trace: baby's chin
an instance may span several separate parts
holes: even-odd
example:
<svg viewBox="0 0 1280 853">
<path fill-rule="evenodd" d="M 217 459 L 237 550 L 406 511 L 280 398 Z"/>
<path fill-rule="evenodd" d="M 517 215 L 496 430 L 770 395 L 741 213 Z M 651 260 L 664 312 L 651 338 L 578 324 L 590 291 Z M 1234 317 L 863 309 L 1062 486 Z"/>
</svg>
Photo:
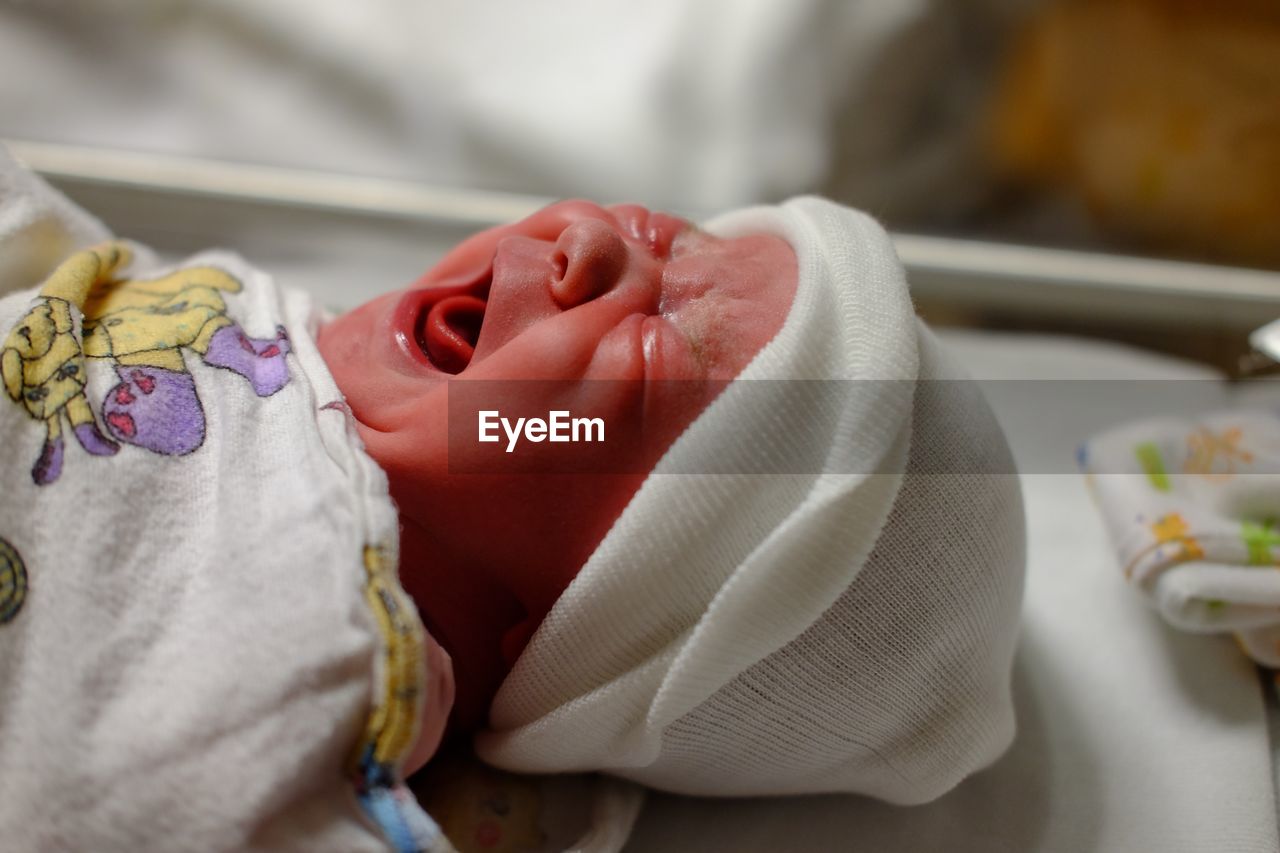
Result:
<svg viewBox="0 0 1280 853">
<path fill-rule="evenodd" d="M 336 318 L 321 328 L 317 337 L 317 347 L 337 385 L 358 421 L 375 426 L 382 414 L 391 414 L 405 401 L 408 384 L 421 384 L 422 378 L 408 375 L 414 370 L 409 355 L 398 349 L 389 318 L 398 301 L 399 293 L 384 295 Z"/>
<path fill-rule="evenodd" d="M 379 324 L 374 319 L 385 314 L 396 294 L 385 294 L 337 317 L 321 327 L 317 336 L 317 346 L 323 359 L 335 377 L 366 365 L 370 360 L 370 349 L 374 341 L 376 326 L 383 325 L 383 335 L 390 334 L 385 322 Z"/>
</svg>

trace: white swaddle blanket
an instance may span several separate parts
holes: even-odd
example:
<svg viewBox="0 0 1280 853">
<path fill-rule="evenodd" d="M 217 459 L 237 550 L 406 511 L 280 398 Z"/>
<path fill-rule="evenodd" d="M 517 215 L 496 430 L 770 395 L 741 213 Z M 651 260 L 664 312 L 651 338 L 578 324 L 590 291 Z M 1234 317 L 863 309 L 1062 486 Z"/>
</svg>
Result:
<svg viewBox="0 0 1280 853">
<path fill-rule="evenodd" d="M 491 730 L 477 739 L 480 756 L 504 768 L 527 772 L 601 770 L 662 789 L 687 793 L 739 795 L 850 791 L 908 804 L 933 799 L 1000 754 L 1014 735 L 1009 679 L 1022 585 L 1024 536 L 1020 494 L 1002 434 L 977 392 L 950 369 L 935 340 L 914 318 L 901 267 L 882 228 L 862 214 L 813 198 L 731 214 L 709 224 L 717 235 L 772 233 L 788 240 L 797 252 L 800 285 L 781 332 L 672 446 L 536 633 L 492 703 Z"/>
</svg>

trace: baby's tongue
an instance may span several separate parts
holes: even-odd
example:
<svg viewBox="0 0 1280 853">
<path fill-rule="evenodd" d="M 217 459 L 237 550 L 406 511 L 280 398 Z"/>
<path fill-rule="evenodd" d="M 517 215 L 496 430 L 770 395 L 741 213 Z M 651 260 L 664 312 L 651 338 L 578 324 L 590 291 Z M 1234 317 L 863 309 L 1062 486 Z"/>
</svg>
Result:
<svg viewBox="0 0 1280 853">
<path fill-rule="evenodd" d="M 465 368 L 472 358 L 486 307 L 485 300 L 469 295 L 458 295 L 445 298 L 434 304 L 428 313 L 423 327 L 422 342 L 433 363 L 441 370 L 455 374 Z"/>
</svg>

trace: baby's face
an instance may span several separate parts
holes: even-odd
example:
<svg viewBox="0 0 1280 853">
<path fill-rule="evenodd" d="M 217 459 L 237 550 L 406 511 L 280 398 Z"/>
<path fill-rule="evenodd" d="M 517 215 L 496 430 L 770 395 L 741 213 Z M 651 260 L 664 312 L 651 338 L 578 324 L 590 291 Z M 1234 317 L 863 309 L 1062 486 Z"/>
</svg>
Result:
<svg viewBox="0 0 1280 853">
<path fill-rule="evenodd" d="M 723 240 L 700 231 L 682 220 L 629 205 L 606 208 L 577 200 L 555 204 L 514 225 L 492 229 L 466 240 L 408 290 L 380 297 L 331 323 L 320 333 L 319 346 L 358 423 L 369 452 L 387 472 L 402 521 L 402 580 L 417 602 L 428 628 L 453 657 L 457 696 L 454 721 L 466 729 L 479 725 L 494 691 L 533 630 L 606 533 L 660 455 L 782 326 L 798 280 L 794 253 L 784 240 L 762 235 Z M 521 398 L 521 412 L 561 410 L 606 422 L 606 441 L 589 449 L 590 466 L 561 471 L 520 464 L 520 453 L 512 454 L 510 471 L 480 460 L 503 459 L 500 446 L 459 440 L 477 434 L 472 423 L 450 436 L 449 388 L 478 381 Z M 545 453 L 565 447 L 525 443 L 524 453 Z"/>
<path fill-rule="evenodd" d="M 700 231 L 683 220 L 628 204 L 607 208 L 573 200 L 550 206 L 518 223 L 485 231 L 462 243 L 407 291 L 387 294 L 342 317 L 325 329 L 322 339 L 326 357 L 359 422 L 383 431 L 404 429 L 419 420 L 454 379 L 638 379 L 731 380 L 776 331 L 788 308 L 795 288 L 795 260 L 789 245 L 774 236 L 754 236 L 724 241 Z"/>
</svg>

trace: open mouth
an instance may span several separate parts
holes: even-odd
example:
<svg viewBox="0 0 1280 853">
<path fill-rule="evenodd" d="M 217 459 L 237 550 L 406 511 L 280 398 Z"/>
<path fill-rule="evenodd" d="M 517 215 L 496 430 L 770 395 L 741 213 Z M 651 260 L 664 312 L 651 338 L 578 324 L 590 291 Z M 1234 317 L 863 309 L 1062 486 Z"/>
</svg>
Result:
<svg viewBox="0 0 1280 853">
<path fill-rule="evenodd" d="M 474 354 L 474 348 L 480 333 L 486 306 L 485 300 L 469 295 L 448 296 L 433 305 L 421 318 L 416 333 L 416 339 L 419 346 L 437 368 L 451 374 L 457 374 L 469 364 Z"/>
<path fill-rule="evenodd" d="M 480 281 L 466 288 L 465 292 L 448 294 L 438 299 L 427 302 L 414 327 L 415 342 L 431 363 L 441 371 L 452 374 L 460 373 L 471 362 L 483 323 L 492 276 L 491 272 Z"/>
</svg>

